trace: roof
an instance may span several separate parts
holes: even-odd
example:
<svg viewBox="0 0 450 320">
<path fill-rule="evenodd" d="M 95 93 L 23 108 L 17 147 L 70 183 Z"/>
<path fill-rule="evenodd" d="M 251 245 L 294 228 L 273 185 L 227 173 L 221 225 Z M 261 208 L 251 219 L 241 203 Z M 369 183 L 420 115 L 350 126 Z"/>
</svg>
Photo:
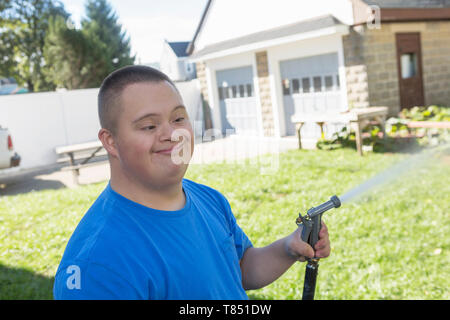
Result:
<svg viewBox="0 0 450 320">
<path fill-rule="evenodd" d="M 450 0 L 352 0 L 364 4 L 372 6 L 378 6 L 382 9 L 429 9 L 446 8 L 450 8 Z M 205 21 L 209 11 L 212 5 L 213 0 L 208 0 L 199 23 L 196 30 L 193 38 L 186 50 L 188 55 L 191 55 L 193 52 L 195 47 L 195 43 L 200 32 L 203 27 Z M 393 20 L 395 21 L 396 19 L 401 20 L 394 16 Z M 195 55 L 196 56 L 200 55 L 197 52 Z M 225 42 L 221 43 L 225 46 Z M 366 16 L 364 21 L 367 21 Z M 230 40 L 230 42 L 237 40 Z M 213 48 L 207 49 L 212 50 Z M 205 47 L 202 51 L 206 49 Z M 363 9 L 366 11 L 366 8 Z"/>
<path fill-rule="evenodd" d="M 195 58 L 216 52 L 241 46 L 264 41 L 275 39 L 306 32 L 332 27 L 339 25 L 344 25 L 332 15 L 327 15 L 307 20 L 259 32 L 240 37 L 209 45 L 192 55 L 193 58 Z"/>
<path fill-rule="evenodd" d="M 195 32 L 193 39 L 190 43 L 186 50 L 187 54 L 190 55 L 191 55 L 194 49 L 196 40 L 201 29 L 202 28 L 206 18 L 208 12 L 211 5 L 212 0 L 208 0 L 208 1 L 202 14 L 202 16 Z"/>
<path fill-rule="evenodd" d="M 187 52 L 187 48 L 190 42 L 168 42 L 168 44 L 172 49 L 178 58 L 179 57 L 184 57 L 188 56 Z"/>
<path fill-rule="evenodd" d="M 450 0 L 362 0 L 365 4 L 378 6 L 381 8 L 396 8 L 400 9 L 415 8 L 446 8 L 450 7 Z"/>
</svg>

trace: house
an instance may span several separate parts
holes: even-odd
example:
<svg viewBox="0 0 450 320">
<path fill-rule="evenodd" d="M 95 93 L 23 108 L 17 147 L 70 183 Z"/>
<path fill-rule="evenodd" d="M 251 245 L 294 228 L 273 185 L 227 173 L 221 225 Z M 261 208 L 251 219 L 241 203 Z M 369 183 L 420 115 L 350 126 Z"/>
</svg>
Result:
<svg viewBox="0 0 450 320">
<path fill-rule="evenodd" d="M 195 64 L 189 61 L 189 58 L 186 50 L 190 42 L 169 42 L 165 39 L 164 41 L 160 63 L 160 70 L 165 73 L 174 81 L 187 81 L 192 79 L 196 77 Z"/>
<path fill-rule="evenodd" d="M 295 134 L 295 127 L 290 118 L 295 113 L 334 113 L 360 107 L 385 106 L 389 107 L 389 115 L 396 115 L 401 109 L 419 105 L 441 104 L 450 106 L 450 0 L 381 0 L 377 1 L 355 0 L 318 0 L 314 1 L 286 0 L 269 1 L 251 0 L 209 0 L 193 39 L 187 49 L 192 61 L 196 62 L 198 76 L 204 101 L 204 115 L 210 114 L 209 125 L 225 135 L 228 129 L 238 134 L 253 134 L 266 137 L 290 136 Z M 302 127 L 302 137 L 316 139 L 320 136 L 320 130 L 315 123 Z M 343 124 L 331 124 L 325 127 L 327 136 L 340 129 Z"/>
</svg>

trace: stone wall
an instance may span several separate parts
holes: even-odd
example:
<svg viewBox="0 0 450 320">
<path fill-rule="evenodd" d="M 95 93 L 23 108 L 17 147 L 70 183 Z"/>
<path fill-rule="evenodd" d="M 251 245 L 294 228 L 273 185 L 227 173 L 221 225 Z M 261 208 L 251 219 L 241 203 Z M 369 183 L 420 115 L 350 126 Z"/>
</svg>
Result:
<svg viewBox="0 0 450 320">
<path fill-rule="evenodd" d="M 356 107 L 369 107 L 369 100 L 367 72 L 367 68 L 365 64 L 364 41 L 364 29 L 358 28 L 350 28 L 349 35 L 343 37 L 344 59 L 346 78 L 347 93 L 349 106 L 350 109 Z"/>
<path fill-rule="evenodd" d="M 208 87 L 207 83 L 205 63 L 203 62 L 197 62 L 196 65 L 197 78 L 199 79 L 202 98 L 202 102 L 203 112 L 205 124 L 205 130 L 207 130 L 213 127 L 212 124 L 212 117 L 209 97 L 208 92 Z"/>
<path fill-rule="evenodd" d="M 450 106 L 450 21 L 443 21 L 441 22 L 429 22 L 425 24 L 424 32 L 421 33 L 422 55 L 425 103 L 428 105 L 437 104 Z"/>
<path fill-rule="evenodd" d="M 350 29 L 349 35 L 345 36 L 343 40 L 345 57 L 345 64 L 347 80 L 347 93 L 350 108 L 355 107 L 384 106 L 388 106 L 391 115 L 396 114 L 399 110 L 400 101 L 397 71 L 395 39 L 395 35 L 391 34 L 389 25 L 383 24 L 380 29 L 369 29 L 365 26 L 356 26 Z"/>
<path fill-rule="evenodd" d="M 272 104 L 272 100 L 269 77 L 268 66 L 267 54 L 266 50 L 261 52 L 255 52 L 256 61 L 258 81 L 259 93 L 262 115 L 262 121 L 264 136 L 274 136 L 274 121 Z"/>
<path fill-rule="evenodd" d="M 365 25 L 351 27 L 348 35 L 343 38 L 347 84 L 347 94 L 350 107 L 389 106 L 390 115 L 396 115 L 400 110 L 400 99 L 398 77 L 396 43 L 395 34 L 399 32 L 420 32 L 421 38 L 423 81 L 424 89 L 425 105 L 439 104 L 450 106 L 450 21 L 433 22 L 389 23 L 382 23 L 380 28 L 369 28 Z"/>
</svg>

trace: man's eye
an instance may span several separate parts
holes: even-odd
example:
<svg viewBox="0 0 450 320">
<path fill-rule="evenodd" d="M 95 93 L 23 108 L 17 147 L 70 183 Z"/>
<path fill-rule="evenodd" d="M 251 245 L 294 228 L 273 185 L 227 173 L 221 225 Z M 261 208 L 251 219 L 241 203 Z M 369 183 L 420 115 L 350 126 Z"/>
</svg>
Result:
<svg viewBox="0 0 450 320">
<path fill-rule="evenodd" d="M 150 126 L 146 126 L 141 129 L 144 130 L 152 130 L 157 127 L 153 125 Z"/>
<path fill-rule="evenodd" d="M 180 122 L 184 120 L 186 118 L 183 117 L 179 117 L 181 118 L 178 118 L 174 121 L 176 122 Z"/>
</svg>

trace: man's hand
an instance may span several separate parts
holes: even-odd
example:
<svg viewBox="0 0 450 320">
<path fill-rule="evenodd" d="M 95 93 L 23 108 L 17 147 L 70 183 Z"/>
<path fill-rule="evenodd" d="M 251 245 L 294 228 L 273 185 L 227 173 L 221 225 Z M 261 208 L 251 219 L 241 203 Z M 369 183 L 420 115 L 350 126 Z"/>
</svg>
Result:
<svg viewBox="0 0 450 320">
<path fill-rule="evenodd" d="M 297 228 L 293 233 L 266 246 L 261 248 L 250 247 L 245 251 L 240 263 L 242 275 L 242 285 L 245 290 L 259 289 L 271 283 L 277 279 L 290 267 L 297 261 L 306 261 L 305 257 L 313 258 L 315 254 L 317 258 L 324 258 L 329 256 L 330 252 L 330 245 L 327 228 L 323 222 L 322 227 L 319 233 L 319 241 L 315 244 L 315 252 L 312 247 L 301 239 L 301 235 L 302 227 Z"/>
<path fill-rule="evenodd" d="M 286 252 L 290 257 L 294 258 L 299 261 L 303 262 L 307 259 L 305 257 L 309 258 L 313 258 L 314 256 L 318 258 L 325 258 L 329 256 L 331 251 L 329 238 L 328 231 L 326 226 L 322 221 L 322 226 L 319 235 L 319 239 L 314 248 L 315 252 L 312 247 L 301 239 L 302 227 L 297 228 L 291 235 L 286 238 L 285 247 Z"/>
<path fill-rule="evenodd" d="M 322 221 L 321 225 L 321 229 L 319 232 L 319 239 L 315 245 L 316 255 L 317 258 L 327 258 L 330 254 L 331 250 L 329 238 L 328 230 L 325 224 Z"/>
</svg>

